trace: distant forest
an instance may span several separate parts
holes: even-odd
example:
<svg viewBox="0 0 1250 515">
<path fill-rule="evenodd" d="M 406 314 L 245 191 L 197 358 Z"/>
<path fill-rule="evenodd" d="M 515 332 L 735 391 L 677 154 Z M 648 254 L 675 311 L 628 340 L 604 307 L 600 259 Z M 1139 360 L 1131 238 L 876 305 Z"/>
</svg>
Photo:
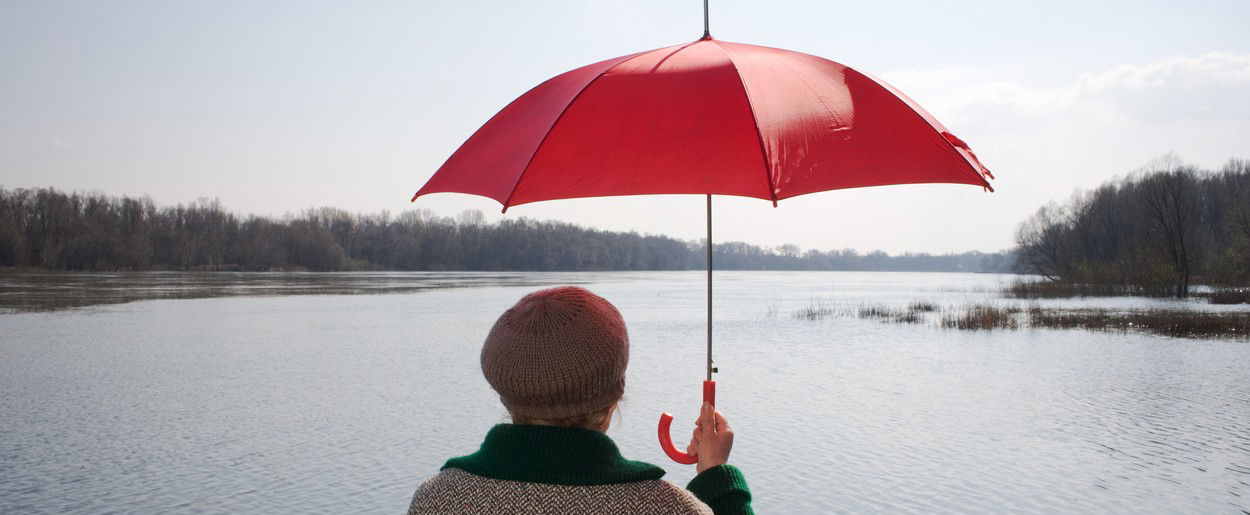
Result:
<svg viewBox="0 0 1250 515">
<path fill-rule="evenodd" d="M 1182 163 L 1174 157 L 1166 157 L 1123 179 L 1109 182 L 1092 191 L 1077 194 L 1066 203 L 1045 205 L 1020 225 L 1017 234 L 1019 272 L 1040 274 L 1057 282 L 1110 286 L 1131 292 L 1187 297 L 1194 282 L 1220 287 L 1250 286 L 1250 161 L 1233 159 L 1217 171 L 1202 170 Z"/>
<path fill-rule="evenodd" d="M 211 271 L 348 271 L 352 270 L 495 271 L 687 270 L 705 268 L 705 249 L 701 241 L 685 241 L 663 236 L 596 230 L 565 223 L 521 218 L 487 224 L 479 211 L 466 211 L 453 218 L 421 209 L 400 213 L 352 214 L 336 208 L 320 208 L 280 219 L 236 215 L 224 209 L 217 200 L 203 200 L 187 205 L 159 207 L 150 199 L 61 192 L 54 189 L 0 189 L 0 267 L 80 271 L 198 270 Z M 913 254 L 859 253 L 853 250 L 803 251 L 792 245 L 771 248 L 731 241 L 713 247 L 716 269 L 1011 272 L 1015 258 L 1011 253 Z"/>
</svg>

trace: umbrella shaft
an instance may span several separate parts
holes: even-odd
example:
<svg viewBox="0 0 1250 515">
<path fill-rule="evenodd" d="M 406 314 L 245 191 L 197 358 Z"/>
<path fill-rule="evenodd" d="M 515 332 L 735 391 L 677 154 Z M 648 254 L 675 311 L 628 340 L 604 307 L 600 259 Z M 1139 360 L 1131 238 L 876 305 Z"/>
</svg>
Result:
<svg viewBox="0 0 1250 515">
<path fill-rule="evenodd" d="M 710 37 L 709 25 L 708 10 L 708 0 L 704 0 L 703 4 L 704 24 L 704 38 Z"/>
<path fill-rule="evenodd" d="M 706 380 L 711 381 L 713 372 L 712 347 L 712 271 L 713 265 L 712 222 L 712 198 L 711 194 L 707 194 L 706 198 L 707 212 L 707 237 L 706 241 L 707 251 L 707 348 L 706 371 Z"/>
</svg>

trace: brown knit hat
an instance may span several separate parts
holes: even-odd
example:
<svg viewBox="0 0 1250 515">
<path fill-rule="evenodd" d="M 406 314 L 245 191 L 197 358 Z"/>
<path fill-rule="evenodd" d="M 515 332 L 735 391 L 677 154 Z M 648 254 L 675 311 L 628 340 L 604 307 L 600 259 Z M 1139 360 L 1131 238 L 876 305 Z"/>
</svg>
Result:
<svg viewBox="0 0 1250 515">
<path fill-rule="evenodd" d="M 618 310 L 606 300 L 580 287 L 559 287 L 530 293 L 501 315 L 484 342 L 481 354 L 481 366 L 486 379 L 499 395 L 502 402 L 514 417 L 549 419 L 574 417 L 604 409 L 620 399 L 623 393 L 629 349 L 628 337 L 624 322 Z"/>
</svg>

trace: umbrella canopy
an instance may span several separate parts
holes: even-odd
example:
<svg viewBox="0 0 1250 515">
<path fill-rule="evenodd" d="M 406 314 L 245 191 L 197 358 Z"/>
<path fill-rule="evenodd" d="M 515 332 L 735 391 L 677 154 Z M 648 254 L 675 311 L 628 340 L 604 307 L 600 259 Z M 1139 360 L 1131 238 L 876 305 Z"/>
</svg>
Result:
<svg viewBox="0 0 1250 515">
<path fill-rule="evenodd" d="M 472 135 L 412 198 L 435 192 L 469 193 L 495 199 L 505 207 L 561 198 L 649 194 L 717 194 L 759 198 L 772 201 L 825 190 L 907 183 L 960 183 L 991 188 L 985 177 L 993 178 L 968 147 L 921 107 L 883 81 L 830 60 L 787 50 L 703 38 L 694 42 L 606 60 L 555 76 L 513 101 Z"/>
<path fill-rule="evenodd" d="M 966 145 L 918 105 L 883 81 L 829 60 L 792 51 L 715 40 L 707 35 L 705 2 L 705 36 L 695 42 L 611 59 L 566 72 L 542 83 L 506 106 L 466 141 L 413 197 L 439 192 L 468 193 L 492 198 L 507 207 L 537 201 L 582 197 L 651 194 L 704 194 L 707 198 L 707 351 L 704 401 L 714 403 L 712 344 L 712 194 L 760 198 L 772 201 L 825 190 L 907 183 L 955 183 L 989 187 L 991 175 Z M 657 427 L 661 447 L 675 462 L 693 464 L 697 457 L 676 450 L 669 433 L 672 416 L 664 413 Z"/>
</svg>

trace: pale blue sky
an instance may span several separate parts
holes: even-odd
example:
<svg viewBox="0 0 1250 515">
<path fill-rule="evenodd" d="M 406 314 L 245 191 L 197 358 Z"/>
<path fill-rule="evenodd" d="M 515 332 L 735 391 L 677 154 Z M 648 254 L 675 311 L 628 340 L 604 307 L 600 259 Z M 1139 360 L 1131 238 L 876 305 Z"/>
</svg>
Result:
<svg viewBox="0 0 1250 515">
<path fill-rule="evenodd" d="M 462 195 L 435 195 L 409 205 L 408 198 L 471 132 L 513 98 L 552 75 L 598 60 L 695 39 L 701 34 L 701 1 L 398 2 L 112 1 L 0 0 L 0 186 L 42 186 L 150 196 L 160 204 L 215 197 L 235 211 L 277 215 L 323 204 L 359 211 L 429 208 L 446 215 L 476 208 L 498 217 L 496 202 Z M 1201 166 L 1217 167 L 1230 157 L 1250 157 L 1250 1 L 967 2 L 711 1 L 712 33 L 719 39 L 780 47 L 820 55 L 882 77 L 913 97 L 970 144 L 999 178 L 994 195 L 961 185 L 904 186 L 828 192 L 784 201 L 779 209 L 748 198 L 717 200 L 717 238 L 772 245 L 791 241 L 805 247 L 932 251 L 993 250 L 1009 246 L 1016 223 L 1041 204 L 1130 171 L 1169 151 Z M 703 232 L 702 200 L 696 196 L 553 201 L 514 208 L 507 213 L 696 239 Z"/>
</svg>

